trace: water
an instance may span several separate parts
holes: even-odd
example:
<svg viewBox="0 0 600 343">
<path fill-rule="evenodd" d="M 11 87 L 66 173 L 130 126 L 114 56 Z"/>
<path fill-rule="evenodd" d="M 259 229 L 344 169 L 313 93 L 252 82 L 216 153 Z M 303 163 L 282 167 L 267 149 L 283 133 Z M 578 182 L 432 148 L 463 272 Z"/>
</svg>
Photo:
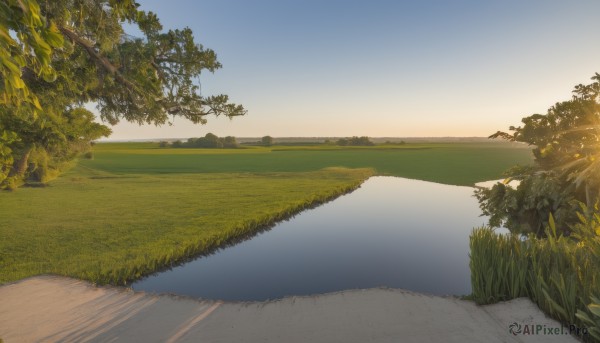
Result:
<svg viewBox="0 0 600 343">
<path fill-rule="evenodd" d="M 173 293 L 208 299 L 248 301 L 272 299 L 295 295 L 309 295 L 351 289 L 385 286 L 438 295 L 463 295 L 471 292 L 468 262 L 469 235 L 473 227 L 483 225 L 487 218 L 481 217 L 477 202 L 473 196 L 473 188 L 445 185 L 415 180 L 390 177 L 373 177 L 366 181 L 358 190 L 317 208 L 303 212 L 290 220 L 278 224 L 272 229 L 244 242 L 136 282 L 131 286 L 136 290 Z"/>
<path fill-rule="evenodd" d="M 486 188 L 490 188 L 494 186 L 497 183 L 503 183 L 505 179 L 497 179 L 499 180 L 495 180 L 480 182 L 476 183 L 475 186 L 480 187 Z M 506 185 L 513 188 L 517 188 L 519 186 L 520 182 L 519 180 L 512 180 Z"/>
</svg>

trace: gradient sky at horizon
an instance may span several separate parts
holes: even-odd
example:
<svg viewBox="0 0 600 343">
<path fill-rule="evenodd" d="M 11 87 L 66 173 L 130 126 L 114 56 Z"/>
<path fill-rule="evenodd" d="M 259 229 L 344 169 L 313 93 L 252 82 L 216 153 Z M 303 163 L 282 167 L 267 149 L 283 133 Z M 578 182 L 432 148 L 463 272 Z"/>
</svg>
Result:
<svg viewBox="0 0 600 343">
<path fill-rule="evenodd" d="M 165 29 L 191 27 L 197 42 L 216 51 L 223 68 L 212 74 L 203 74 L 200 80 L 203 95 L 225 93 L 249 110 L 246 116 L 233 119 L 208 117 L 208 125 L 198 126 L 176 117 L 173 126 L 160 127 L 120 124 L 114 127 L 111 139 L 176 138 L 199 137 L 211 131 L 220 136 L 256 137 L 263 136 L 370 136 L 374 137 L 457 136 L 485 136 L 519 123 L 522 117 L 535 113 L 543 113 L 556 102 L 569 99 L 574 85 L 588 82 L 595 72 L 600 72 L 600 21 L 596 19 L 600 10 L 600 1 L 504 0 L 500 1 L 458 0 L 387 1 L 299 0 L 182 0 L 173 1 L 139 0 L 141 9 L 156 12 Z"/>
</svg>

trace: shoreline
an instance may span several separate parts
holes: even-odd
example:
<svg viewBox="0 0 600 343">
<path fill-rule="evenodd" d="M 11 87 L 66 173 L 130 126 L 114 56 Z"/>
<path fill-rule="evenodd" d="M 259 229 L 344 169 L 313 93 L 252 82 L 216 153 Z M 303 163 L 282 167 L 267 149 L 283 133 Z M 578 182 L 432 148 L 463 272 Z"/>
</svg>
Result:
<svg viewBox="0 0 600 343">
<path fill-rule="evenodd" d="M 403 290 L 382 288 L 351 290 L 312 296 L 291 297 L 263 302 L 229 302 L 195 299 L 183 296 L 135 292 L 130 289 L 116 286 L 95 286 L 88 282 L 64 277 L 47 275 L 32 277 L 0 286 L 0 336 L 5 342 L 22 341 L 90 341 L 207 342 L 362 342 L 366 341 L 385 342 L 401 341 L 406 342 L 438 341 L 451 342 L 578 342 L 571 335 L 511 335 L 508 328 L 513 322 L 523 326 L 538 325 L 549 328 L 562 327 L 559 323 L 545 316 L 529 299 L 523 298 L 493 305 L 479 306 L 473 302 L 452 297 L 433 296 Z"/>
</svg>

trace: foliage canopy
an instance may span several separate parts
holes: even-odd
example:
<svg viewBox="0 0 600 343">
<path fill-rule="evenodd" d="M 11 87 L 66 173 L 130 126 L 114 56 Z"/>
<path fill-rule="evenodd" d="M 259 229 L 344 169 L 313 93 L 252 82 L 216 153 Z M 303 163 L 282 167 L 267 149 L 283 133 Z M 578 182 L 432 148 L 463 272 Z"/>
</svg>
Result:
<svg viewBox="0 0 600 343">
<path fill-rule="evenodd" d="M 544 229 L 548 224 L 549 215 L 553 214 L 559 228 L 568 231 L 569 225 L 574 225 L 577 221 L 576 213 L 579 201 L 585 203 L 588 208 L 594 208 L 594 204 L 600 200 L 600 74 L 596 73 L 592 78 L 593 82 L 587 85 L 577 85 L 570 100 L 557 103 L 548 110 L 546 114 L 534 114 L 522 119 L 523 125 L 518 127 L 510 126 L 511 133 L 498 131 L 489 138 L 502 138 L 513 141 L 526 143 L 531 146 L 535 160 L 533 166 L 512 168 L 505 174 L 510 178 L 522 181 L 516 190 L 500 183 L 488 190 L 481 190 L 477 193 L 483 213 L 490 216 L 490 225 L 495 226 L 504 225 L 514 232 L 544 235 Z"/>
<path fill-rule="evenodd" d="M 203 96 L 196 80 L 204 70 L 212 72 L 221 67 L 214 51 L 195 43 L 192 31 L 188 28 L 164 31 L 155 13 L 138 10 L 139 5 L 132 0 L 60 0 L 46 1 L 26 0 L 6 0 L 0 4 L 0 182 L 5 186 L 31 176 L 30 159 L 36 150 L 48 155 L 55 164 L 71 160 L 90 141 L 110 134 L 110 128 L 93 122 L 94 116 L 82 107 L 91 101 L 97 104 L 102 119 L 113 125 L 122 120 L 133 122 L 160 125 L 169 123 L 172 116 L 179 116 L 198 124 L 204 124 L 208 115 L 233 117 L 247 113 L 242 106 L 230 103 L 227 95 Z M 136 24 L 144 35 L 140 38 L 125 35 L 123 23 Z"/>
</svg>

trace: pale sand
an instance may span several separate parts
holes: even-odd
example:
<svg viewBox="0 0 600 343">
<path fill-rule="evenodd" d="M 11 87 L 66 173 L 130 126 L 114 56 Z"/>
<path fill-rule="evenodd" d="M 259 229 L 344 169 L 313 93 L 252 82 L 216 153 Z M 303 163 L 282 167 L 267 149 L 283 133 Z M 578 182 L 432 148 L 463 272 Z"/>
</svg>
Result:
<svg viewBox="0 0 600 343">
<path fill-rule="evenodd" d="M 169 295 L 153 295 L 116 287 L 96 287 L 86 282 L 62 277 L 42 276 L 27 279 L 0 287 L 0 336 L 6 343 L 21 342 L 228 342 L 462 342 L 578 342 L 573 337 L 566 335 L 510 335 L 509 328 L 510 323 L 544 325 L 548 327 L 561 327 L 556 321 L 549 319 L 527 298 L 488 306 L 478 306 L 471 302 L 449 297 L 438 297 L 391 289 L 354 290 L 308 297 L 292 297 L 270 302 L 238 303 L 199 300 Z"/>
</svg>

